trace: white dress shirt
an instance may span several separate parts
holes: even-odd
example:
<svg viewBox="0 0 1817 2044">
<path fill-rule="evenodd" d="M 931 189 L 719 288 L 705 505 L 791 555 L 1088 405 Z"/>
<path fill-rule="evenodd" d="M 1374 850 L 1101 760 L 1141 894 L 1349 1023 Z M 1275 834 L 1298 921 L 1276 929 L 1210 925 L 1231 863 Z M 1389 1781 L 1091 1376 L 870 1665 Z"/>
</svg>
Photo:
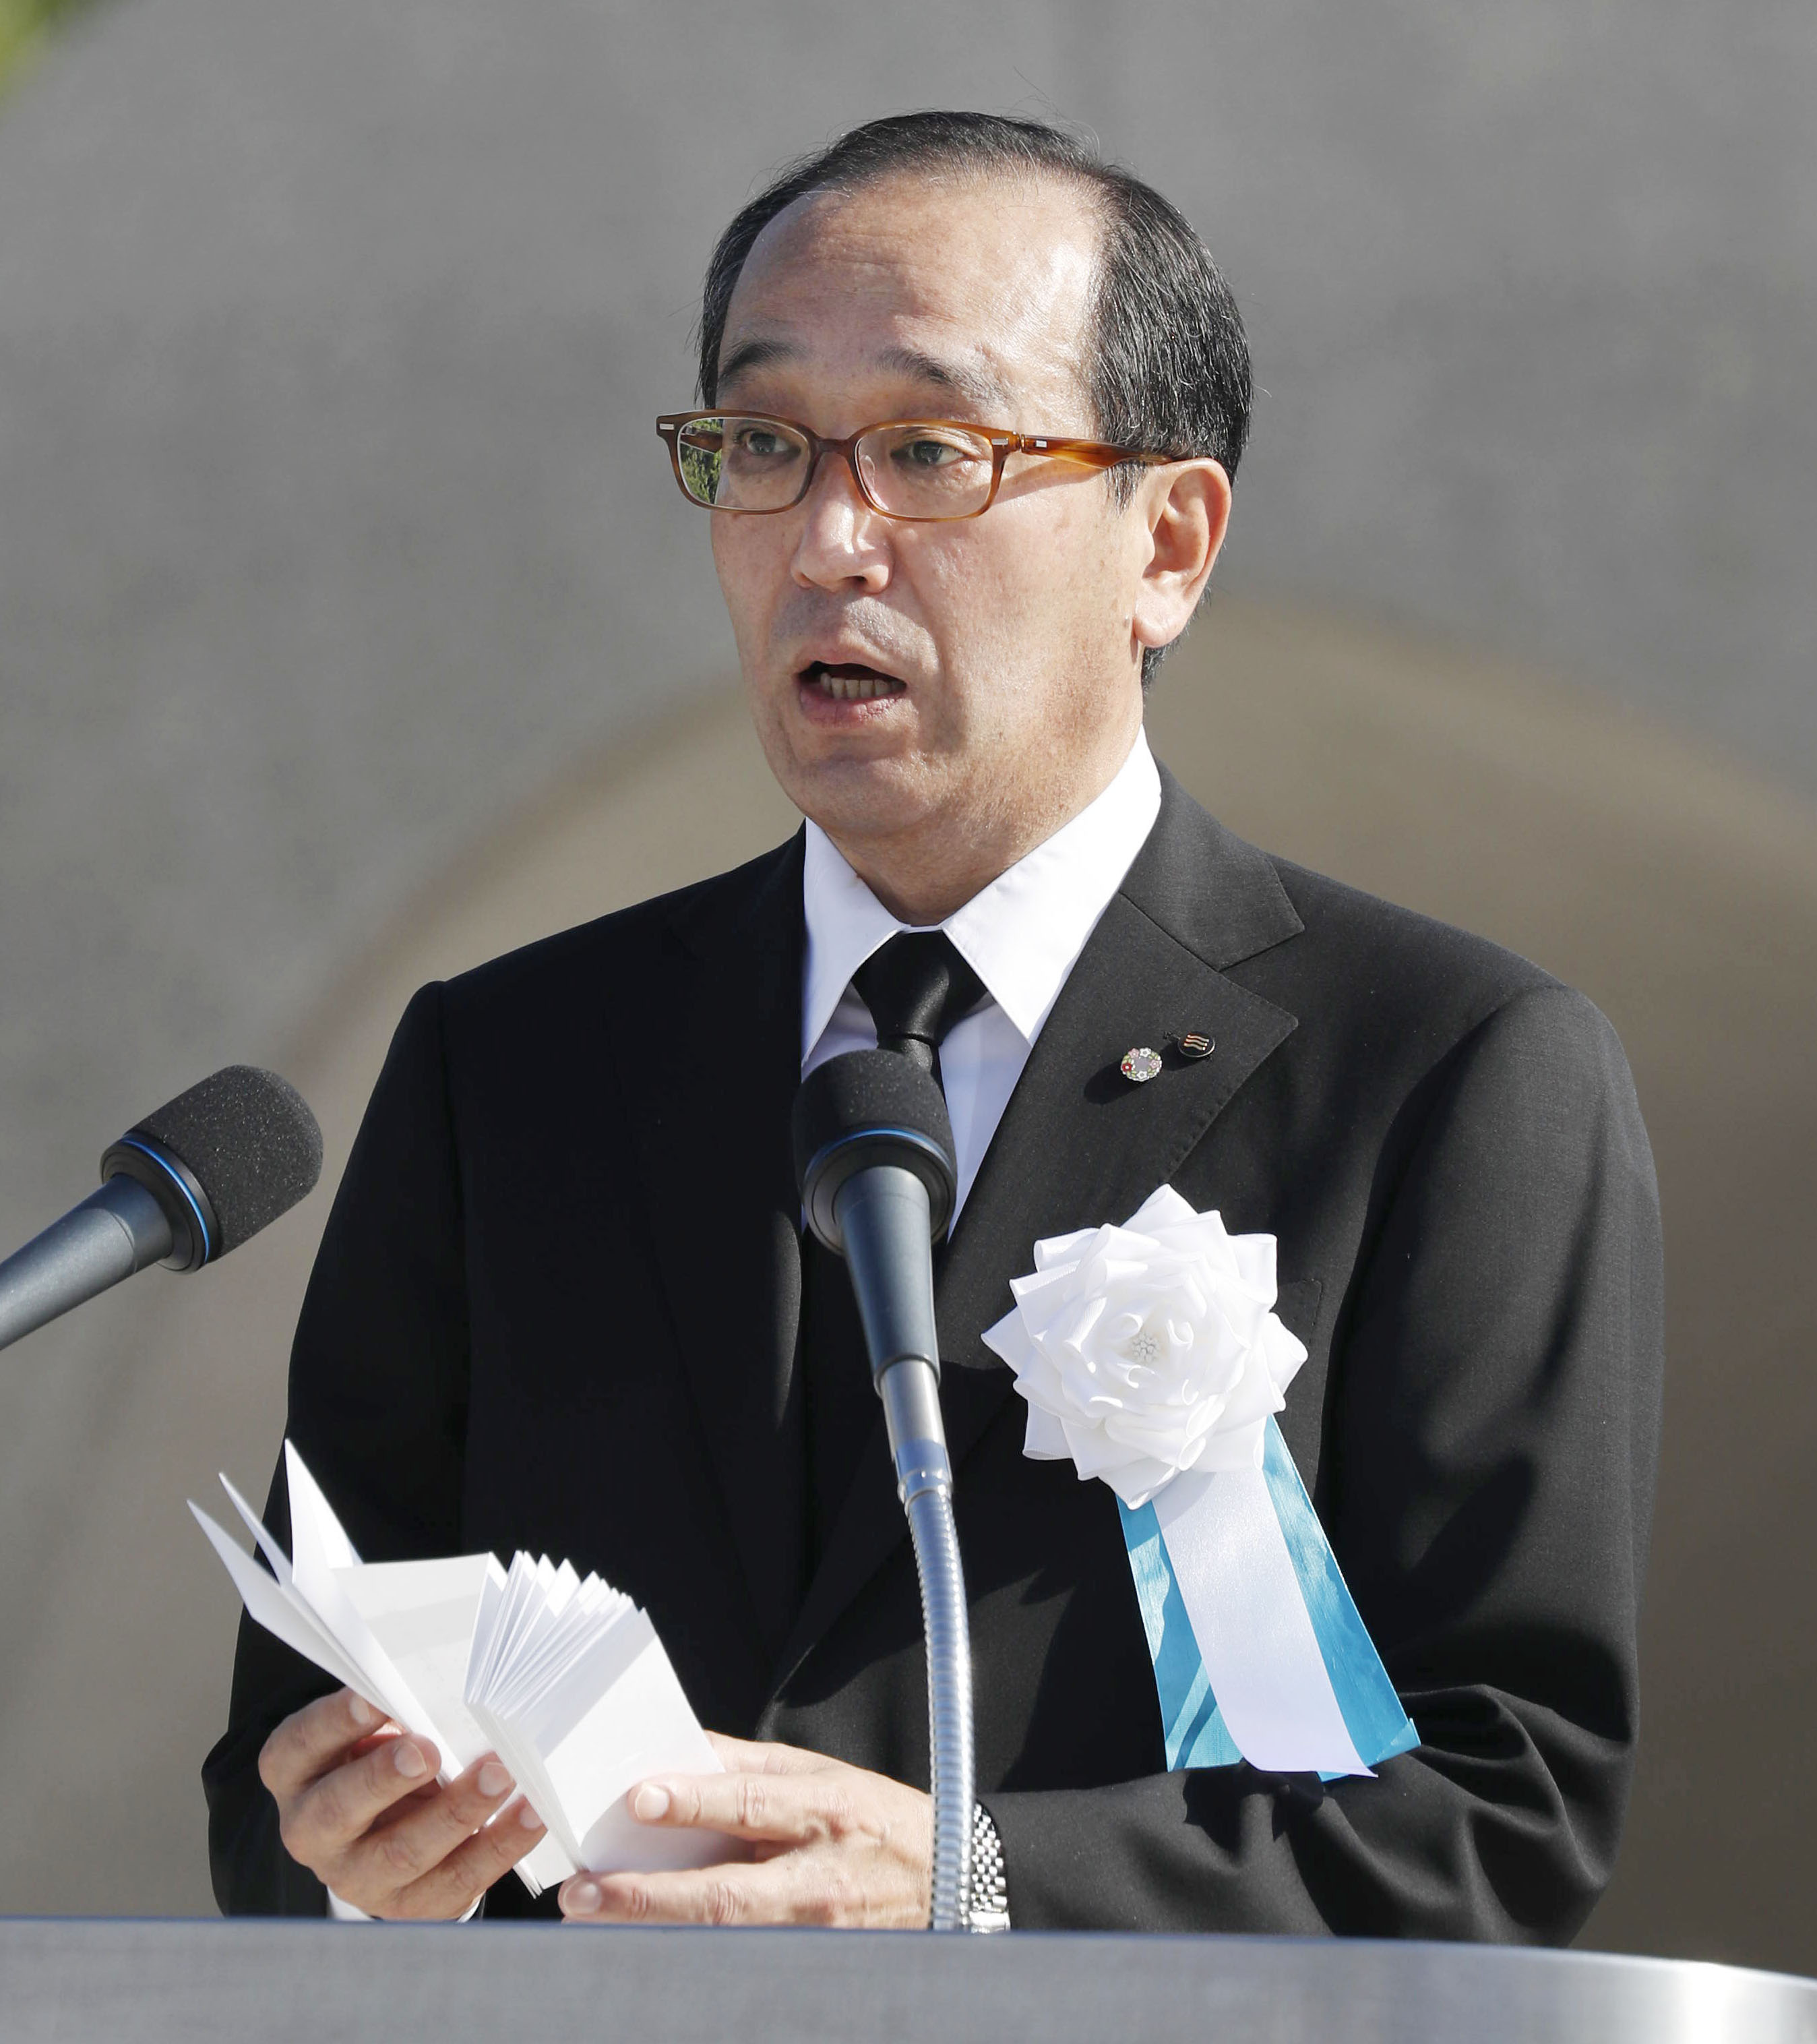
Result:
<svg viewBox="0 0 1817 2044">
<path fill-rule="evenodd" d="M 961 1208 L 1036 1040 L 1079 955 L 1152 828 L 1160 807 L 1160 778 L 1140 730 L 1127 760 L 1106 788 L 1084 809 L 939 925 L 979 978 L 990 998 L 950 1030 L 939 1056 L 958 1163 L 958 1206 Z M 807 825 L 803 890 L 807 934 L 802 1002 L 802 1076 L 838 1054 L 876 1046 L 873 1020 L 850 982 L 855 972 L 892 936 L 909 928 L 884 909 L 823 832 L 811 820 Z"/>
</svg>

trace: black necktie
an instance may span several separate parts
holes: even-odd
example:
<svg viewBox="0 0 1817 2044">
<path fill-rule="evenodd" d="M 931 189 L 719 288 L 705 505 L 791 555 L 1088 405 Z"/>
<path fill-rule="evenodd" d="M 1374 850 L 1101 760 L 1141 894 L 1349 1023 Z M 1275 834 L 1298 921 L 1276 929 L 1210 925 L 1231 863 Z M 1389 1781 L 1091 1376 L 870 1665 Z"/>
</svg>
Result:
<svg viewBox="0 0 1817 2044">
<path fill-rule="evenodd" d="M 842 1258 L 822 1247 L 810 1234 L 804 1240 L 803 1327 L 809 1453 L 809 1552 L 811 1568 L 818 1568 L 880 1412 L 850 1283 Z M 943 932 L 898 934 L 854 974 L 853 983 L 870 1010 L 882 1048 L 907 1056 L 940 1079 L 939 1045 L 952 1026 L 979 1005 L 985 993 L 983 984 Z"/>
<path fill-rule="evenodd" d="M 881 1047 L 906 1055 L 941 1082 L 937 1048 L 951 1028 L 979 1005 L 985 992 L 982 982 L 943 932 L 898 934 L 872 955 L 853 975 L 853 984 L 871 1012 Z"/>
</svg>

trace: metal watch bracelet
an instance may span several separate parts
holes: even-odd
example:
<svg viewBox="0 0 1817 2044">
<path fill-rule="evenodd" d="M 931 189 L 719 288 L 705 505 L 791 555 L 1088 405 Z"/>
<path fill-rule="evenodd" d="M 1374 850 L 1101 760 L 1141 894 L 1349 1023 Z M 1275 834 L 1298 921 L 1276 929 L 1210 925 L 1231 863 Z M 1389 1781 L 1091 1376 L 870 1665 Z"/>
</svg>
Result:
<svg viewBox="0 0 1817 2044">
<path fill-rule="evenodd" d="M 994 1822 L 982 1804 L 974 1802 L 972 1827 L 970 1884 L 966 1928 L 976 1934 L 1008 1931 L 1011 1927 L 1008 1907 L 1005 1866 L 1000 1838 Z"/>
</svg>

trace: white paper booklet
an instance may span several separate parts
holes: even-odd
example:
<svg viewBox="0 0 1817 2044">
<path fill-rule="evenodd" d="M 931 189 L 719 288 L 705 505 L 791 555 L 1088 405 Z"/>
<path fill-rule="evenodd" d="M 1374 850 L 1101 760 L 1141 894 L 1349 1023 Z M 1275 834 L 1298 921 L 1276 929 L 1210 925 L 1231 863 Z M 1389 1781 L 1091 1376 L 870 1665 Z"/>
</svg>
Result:
<svg viewBox="0 0 1817 2044">
<path fill-rule="evenodd" d="M 714 1864 L 737 1851 L 718 1833 L 651 1829 L 631 1819 L 623 1799 L 636 1782 L 653 1773 L 722 1772 L 646 1615 L 599 1578 L 519 1553 L 508 1572 L 491 1554 L 408 1562 L 363 1564 L 295 1448 L 286 1443 L 293 1552 L 287 1557 L 224 1474 L 220 1481 L 273 1572 L 270 1576 L 192 1500 L 190 1506 L 231 1576 L 250 1615 L 269 1631 L 438 1749 L 446 1781 L 495 1750 L 547 1827 L 547 1835 L 516 1869 L 533 1895 L 577 1871 L 650 1870 Z"/>
</svg>

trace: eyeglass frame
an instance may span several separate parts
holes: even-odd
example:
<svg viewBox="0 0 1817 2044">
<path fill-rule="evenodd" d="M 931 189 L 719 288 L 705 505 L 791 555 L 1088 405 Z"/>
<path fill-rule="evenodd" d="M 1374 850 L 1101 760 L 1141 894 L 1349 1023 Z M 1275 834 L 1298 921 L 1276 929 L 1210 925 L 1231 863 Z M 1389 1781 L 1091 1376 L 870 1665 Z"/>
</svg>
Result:
<svg viewBox="0 0 1817 2044">
<path fill-rule="evenodd" d="M 1187 458 L 1064 436 L 1025 435 L 981 425 L 974 421 L 910 418 L 880 421 L 841 439 L 821 436 L 804 424 L 778 415 L 726 409 L 698 409 L 657 417 L 657 428 L 668 447 L 677 486 L 688 501 L 697 507 L 730 515 L 769 515 L 793 509 L 805 500 L 814 484 L 822 455 L 832 452 L 842 456 L 863 501 L 880 516 L 903 523 L 960 522 L 983 515 L 996 501 L 1008 455 L 1018 451 L 1072 462 L 1102 472 L 1129 462 L 1145 466 L 1168 465 Z M 938 514 L 908 514 L 889 511 L 878 503 L 857 467 L 856 444 L 872 434 L 906 427 L 943 428 L 977 435 L 989 442 L 993 455 L 993 474 L 986 501 L 975 511 Z M 689 489 L 683 476 L 680 457 L 681 429 L 696 420 L 730 417 L 764 420 L 800 435 L 807 443 L 810 455 L 799 493 L 787 503 L 766 507 L 719 505 L 707 503 Z"/>
</svg>

